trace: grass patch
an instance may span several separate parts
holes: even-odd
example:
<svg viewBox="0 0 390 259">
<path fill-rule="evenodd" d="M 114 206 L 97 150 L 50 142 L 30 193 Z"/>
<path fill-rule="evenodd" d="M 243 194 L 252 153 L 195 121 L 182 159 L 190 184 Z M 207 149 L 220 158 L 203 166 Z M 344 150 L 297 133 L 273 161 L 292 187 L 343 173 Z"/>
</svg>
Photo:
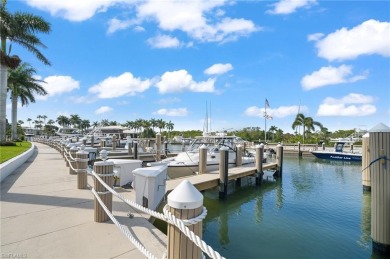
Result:
<svg viewBox="0 0 390 259">
<path fill-rule="evenodd" d="M 2 163 L 15 157 L 23 153 L 28 150 L 32 146 L 31 142 L 16 142 L 16 145 L 14 146 L 0 146 L 0 163 Z"/>
</svg>

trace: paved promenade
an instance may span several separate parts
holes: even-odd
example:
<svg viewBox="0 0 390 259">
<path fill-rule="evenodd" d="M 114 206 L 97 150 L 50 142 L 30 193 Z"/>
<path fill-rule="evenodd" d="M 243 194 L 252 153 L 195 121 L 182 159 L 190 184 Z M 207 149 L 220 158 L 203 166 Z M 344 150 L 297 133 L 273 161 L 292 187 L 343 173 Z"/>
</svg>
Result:
<svg viewBox="0 0 390 259">
<path fill-rule="evenodd" d="M 63 158 L 55 149 L 40 143 L 34 142 L 35 150 L 31 158 L 1 183 L 1 197 L 0 201 L 1 217 L 1 258 L 145 258 L 111 221 L 100 223 L 94 222 L 93 195 L 90 190 L 77 190 L 77 175 L 70 175 Z M 138 212 L 114 197 L 113 204 L 113 213 L 122 224 L 127 226 L 132 234 L 157 258 L 161 258 L 166 249 L 167 238 L 161 231 L 157 229 L 147 220 L 148 216 Z M 135 201 L 134 189 L 123 189 L 122 195 Z M 127 216 L 129 211 L 134 215 L 133 219 Z M 93 186 L 91 177 L 87 181 Z"/>
</svg>

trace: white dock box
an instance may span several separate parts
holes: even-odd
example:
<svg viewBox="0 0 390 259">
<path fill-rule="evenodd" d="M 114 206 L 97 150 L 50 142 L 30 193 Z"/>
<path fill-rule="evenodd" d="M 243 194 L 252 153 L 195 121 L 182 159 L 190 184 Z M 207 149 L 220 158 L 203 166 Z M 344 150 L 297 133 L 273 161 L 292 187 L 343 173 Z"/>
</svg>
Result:
<svg viewBox="0 0 390 259">
<path fill-rule="evenodd" d="M 163 165 L 150 167 L 140 168 L 133 171 L 134 180 L 133 184 L 136 194 L 136 203 L 150 209 L 155 210 L 165 195 L 167 170 L 167 165 L 165 164 Z"/>
<path fill-rule="evenodd" d="M 109 159 L 106 161 L 110 161 L 114 163 L 114 172 L 119 178 L 119 184 L 118 181 L 115 183 L 120 185 L 118 186 L 122 186 L 125 185 L 133 181 L 133 171 L 138 168 L 142 168 L 142 160 L 126 159 Z"/>
</svg>

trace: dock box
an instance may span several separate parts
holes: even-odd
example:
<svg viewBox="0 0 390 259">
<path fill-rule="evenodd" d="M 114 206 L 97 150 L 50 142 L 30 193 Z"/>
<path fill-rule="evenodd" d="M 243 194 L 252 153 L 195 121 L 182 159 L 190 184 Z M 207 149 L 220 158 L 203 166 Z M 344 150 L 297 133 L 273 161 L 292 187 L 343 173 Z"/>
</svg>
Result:
<svg viewBox="0 0 390 259">
<path fill-rule="evenodd" d="M 116 184 L 117 185 L 122 186 L 132 182 L 133 180 L 133 171 L 138 168 L 142 168 L 142 162 L 141 160 L 127 159 L 108 159 L 107 161 L 113 162 L 114 164 L 114 172 L 119 178 L 119 184 L 117 179 Z"/>
</svg>

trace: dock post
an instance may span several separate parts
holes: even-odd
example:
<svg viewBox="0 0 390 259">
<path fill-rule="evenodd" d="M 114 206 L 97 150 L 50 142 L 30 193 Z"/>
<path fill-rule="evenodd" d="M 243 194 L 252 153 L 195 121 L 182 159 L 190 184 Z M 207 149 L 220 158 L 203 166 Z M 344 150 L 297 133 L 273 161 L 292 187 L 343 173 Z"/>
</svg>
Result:
<svg viewBox="0 0 390 259">
<path fill-rule="evenodd" d="M 168 146 L 168 141 L 164 141 L 164 154 L 167 159 L 168 155 L 168 151 L 169 153 Z"/>
<path fill-rule="evenodd" d="M 301 158 L 302 156 L 301 148 L 301 144 L 302 143 L 298 142 L 298 157 Z"/>
<path fill-rule="evenodd" d="M 261 185 L 262 184 L 263 174 L 263 169 L 264 151 L 264 145 L 262 142 L 260 145 L 256 145 L 255 149 L 256 151 L 256 159 L 255 157 L 256 165 L 256 172 L 257 170 L 256 177 L 256 183 L 257 185 Z"/>
<path fill-rule="evenodd" d="M 82 139 L 82 143 L 85 147 L 86 145 L 87 139 L 85 138 Z"/>
<path fill-rule="evenodd" d="M 103 149 L 106 145 L 104 144 L 106 144 L 105 141 L 106 143 L 105 139 L 101 139 L 100 144 L 100 145 Z"/>
<path fill-rule="evenodd" d="M 94 145 L 94 136 L 91 136 L 91 146 L 93 149 Z"/>
<path fill-rule="evenodd" d="M 219 198 L 224 199 L 227 197 L 228 177 L 228 162 L 229 158 L 228 157 L 229 151 L 227 147 L 221 147 L 220 150 L 219 172 L 220 181 L 219 186 Z"/>
<path fill-rule="evenodd" d="M 237 145 L 236 158 L 236 165 L 237 167 L 242 166 L 242 162 L 243 146 L 241 145 Z"/>
<path fill-rule="evenodd" d="M 354 145 L 352 143 L 350 146 L 350 152 L 353 153 Z"/>
<path fill-rule="evenodd" d="M 325 143 L 322 143 L 322 150 L 325 150 Z"/>
<path fill-rule="evenodd" d="M 116 150 L 116 146 L 117 144 L 116 139 L 116 135 L 113 135 L 112 138 L 112 150 Z"/>
<path fill-rule="evenodd" d="M 199 167 L 198 172 L 199 174 L 203 174 L 206 173 L 207 169 L 207 150 L 208 152 L 207 146 L 203 144 L 199 149 Z"/>
<path fill-rule="evenodd" d="M 280 177 L 282 177 L 283 158 L 283 145 L 279 143 L 276 148 L 276 155 L 277 171 L 277 175 Z"/>
<path fill-rule="evenodd" d="M 135 141 L 133 142 L 134 150 L 133 154 L 134 152 L 134 159 L 138 159 L 138 143 L 139 142 Z"/>
<path fill-rule="evenodd" d="M 156 156 L 157 156 L 156 160 L 159 161 L 161 160 L 161 135 L 162 134 L 158 133 L 156 135 Z"/>
<path fill-rule="evenodd" d="M 182 219 L 189 219 L 197 217 L 203 213 L 203 196 L 188 180 L 184 180 L 168 195 L 167 210 L 177 218 Z M 201 249 L 197 246 L 177 227 L 168 223 L 167 236 L 168 241 L 167 254 L 167 258 L 174 259 L 202 259 L 202 254 Z M 202 240 L 202 221 L 200 221 L 195 224 L 186 226 L 192 231 Z"/>
<path fill-rule="evenodd" d="M 81 148 L 81 150 L 76 153 L 77 163 L 77 188 L 80 189 L 87 189 L 87 178 L 88 158 L 88 152 L 84 150 L 86 146 L 82 145 Z"/>
<path fill-rule="evenodd" d="M 70 149 L 69 152 L 69 156 L 68 158 L 70 162 L 69 163 L 69 174 L 76 174 L 76 172 L 71 168 L 76 168 L 76 165 L 77 163 L 75 159 L 76 157 L 76 153 L 78 150 L 78 148 L 77 147 L 73 145 Z"/>
<path fill-rule="evenodd" d="M 367 191 L 370 192 L 371 190 L 371 179 L 369 163 L 370 163 L 369 141 L 369 133 L 366 133 L 366 134 L 362 136 L 362 179 L 363 191 Z"/>
<path fill-rule="evenodd" d="M 369 131 L 369 149 L 370 153 L 371 189 L 371 233 L 373 250 L 386 256 L 390 256 L 390 177 L 390 128 L 381 123 Z"/>
<path fill-rule="evenodd" d="M 113 186 L 113 175 L 114 175 L 113 171 L 114 163 L 109 161 L 106 161 L 107 157 L 107 151 L 103 149 L 100 153 L 101 158 L 102 157 L 103 161 L 95 162 L 93 171 L 106 183 L 110 186 Z M 107 190 L 95 177 L 94 179 L 94 188 L 98 195 L 110 212 L 112 212 L 112 193 Z M 94 222 L 104 222 L 109 220 L 109 216 L 105 212 L 103 208 L 98 201 L 96 197 L 94 199 Z"/>
</svg>

